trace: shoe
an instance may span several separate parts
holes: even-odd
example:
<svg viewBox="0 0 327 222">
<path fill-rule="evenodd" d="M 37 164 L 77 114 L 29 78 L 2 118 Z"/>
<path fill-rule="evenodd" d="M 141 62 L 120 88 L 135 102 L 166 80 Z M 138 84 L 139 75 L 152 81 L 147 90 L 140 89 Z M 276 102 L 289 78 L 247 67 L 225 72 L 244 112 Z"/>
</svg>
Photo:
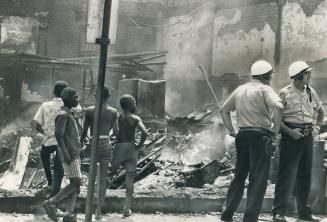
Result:
<svg viewBox="0 0 327 222">
<path fill-rule="evenodd" d="M 225 218 L 221 217 L 220 220 L 224 222 L 233 222 L 233 218 Z"/>
<path fill-rule="evenodd" d="M 77 222 L 77 218 L 76 218 L 75 214 L 74 214 L 70 212 L 66 214 L 65 215 L 63 218 L 63 222 Z"/>
<path fill-rule="evenodd" d="M 42 203 L 42 204 L 46 212 L 50 219 L 56 222 L 58 222 L 58 219 L 56 213 L 56 209 L 54 205 L 52 204 L 50 204 L 49 200 L 47 200 Z"/>
<path fill-rule="evenodd" d="M 312 215 L 309 215 L 305 216 L 299 216 L 300 221 L 301 220 L 315 222 L 319 222 L 321 219 Z"/>
<path fill-rule="evenodd" d="M 273 217 L 273 221 L 278 222 L 287 222 L 287 221 L 284 215 L 278 214 L 274 214 Z"/>
<path fill-rule="evenodd" d="M 123 213 L 123 217 L 129 217 L 132 213 L 132 211 L 130 209 L 126 210 L 124 209 Z"/>
<path fill-rule="evenodd" d="M 97 220 L 101 220 L 103 218 L 103 214 L 102 216 L 101 211 L 96 210 L 95 215 L 95 219 Z"/>
<path fill-rule="evenodd" d="M 67 213 L 59 209 L 58 208 L 56 212 L 58 218 L 59 217 L 64 217 L 66 214 Z"/>
</svg>

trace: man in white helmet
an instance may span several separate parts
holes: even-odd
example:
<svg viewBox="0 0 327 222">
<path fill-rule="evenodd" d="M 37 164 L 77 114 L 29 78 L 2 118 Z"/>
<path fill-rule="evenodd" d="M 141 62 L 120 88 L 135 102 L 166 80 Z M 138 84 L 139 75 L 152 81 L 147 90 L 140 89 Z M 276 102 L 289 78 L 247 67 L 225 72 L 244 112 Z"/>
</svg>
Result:
<svg viewBox="0 0 327 222">
<path fill-rule="evenodd" d="M 233 215 L 237 208 L 242 198 L 246 179 L 249 173 L 249 183 L 247 191 L 247 198 L 243 221 L 250 222 L 257 222 L 260 211 L 266 189 L 268 179 L 271 155 L 271 145 L 272 139 L 277 133 L 279 129 L 283 107 L 281 100 L 270 85 L 273 69 L 269 63 L 263 60 L 259 60 L 252 65 L 251 70 L 251 75 L 253 80 L 238 87 L 229 97 L 222 106 L 220 112 L 225 125 L 232 135 L 236 137 L 235 141 L 237 156 L 235 174 L 228 191 L 226 201 L 226 207 L 221 216 L 221 221 L 233 221 Z M 236 110 L 237 124 L 240 129 L 236 135 L 232 124 L 230 112 Z"/>
<path fill-rule="evenodd" d="M 275 221 L 286 221 L 284 216 L 287 212 L 288 200 L 293 192 L 296 198 L 298 215 L 300 219 L 311 221 L 320 221 L 312 217 L 311 209 L 307 205 L 311 182 L 311 176 L 313 144 L 313 136 L 318 134 L 323 120 L 324 112 L 321 101 L 314 89 L 309 86 L 312 68 L 306 62 L 298 61 L 291 64 L 289 68 L 289 75 L 293 82 L 289 85 L 281 89 L 279 95 L 283 101 L 284 109 L 281 126 L 280 158 L 279 163 L 279 170 L 276 183 L 275 192 L 275 197 L 273 205 L 273 213 Z"/>
</svg>

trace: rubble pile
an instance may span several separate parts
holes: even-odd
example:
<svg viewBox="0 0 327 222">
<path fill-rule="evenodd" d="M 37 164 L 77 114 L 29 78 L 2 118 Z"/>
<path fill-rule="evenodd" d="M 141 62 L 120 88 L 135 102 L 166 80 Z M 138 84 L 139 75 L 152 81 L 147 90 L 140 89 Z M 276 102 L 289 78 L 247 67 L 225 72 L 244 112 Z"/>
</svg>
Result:
<svg viewBox="0 0 327 222">
<path fill-rule="evenodd" d="M 224 156 L 225 151 L 224 144 L 225 131 L 218 113 L 217 107 L 210 105 L 206 105 L 183 117 L 172 117 L 167 114 L 166 120 L 167 124 L 165 129 L 151 130 L 143 148 L 139 152 L 139 159 L 137 167 L 135 188 L 149 191 L 150 192 L 165 192 L 169 190 L 180 189 L 199 188 L 206 192 L 225 192 L 224 189 L 228 187 L 231 175 L 234 168 Z M 10 158 L 18 140 L 23 136 L 28 136 L 33 139 L 30 152 L 29 158 L 22 181 L 21 188 L 40 188 L 44 185 L 47 185 L 39 155 L 42 142 L 42 136 L 27 126 L 26 128 L 16 129 L 2 135 L 0 141 L 2 156 L 0 170 L 6 170 L 10 162 Z M 122 168 L 115 172 L 108 171 L 108 180 L 111 189 L 119 189 L 124 188 L 125 171 Z M 82 180 L 83 186 L 87 186 L 90 161 L 89 152 L 84 152 L 89 154 L 82 157 Z M 136 140 L 140 140 L 140 136 L 139 132 L 136 136 Z"/>
</svg>

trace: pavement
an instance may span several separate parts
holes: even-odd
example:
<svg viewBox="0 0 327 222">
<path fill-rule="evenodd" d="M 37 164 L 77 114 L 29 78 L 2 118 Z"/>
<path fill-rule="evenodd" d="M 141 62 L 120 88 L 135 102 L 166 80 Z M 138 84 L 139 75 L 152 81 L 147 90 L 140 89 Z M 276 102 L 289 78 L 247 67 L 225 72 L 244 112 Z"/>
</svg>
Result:
<svg viewBox="0 0 327 222">
<path fill-rule="evenodd" d="M 121 214 L 114 213 L 112 214 L 106 214 L 101 220 L 97 220 L 93 219 L 95 222 L 99 221 L 122 222 L 204 222 L 220 222 L 219 217 L 221 216 L 215 213 L 209 214 L 164 214 L 160 213 L 154 214 L 138 214 L 134 213 L 128 218 L 123 218 Z M 8 214 L 0 213 L 0 221 L 3 222 L 52 222 L 46 215 L 42 214 Z M 272 216 L 268 214 L 261 214 L 258 222 L 265 221 L 272 221 Z M 242 214 L 236 214 L 234 217 L 234 221 L 237 222 L 242 221 Z M 288 216 L 287 221 L 292 222 L 305 222 L 295 218 L 289 217 Z M 85 215 L 83 214 L 78 214 L 77 217 L 79 222 L 84 221 Z M 327 222 L 327 215 L 319 215 L 322 222 Z M 62 219 L 58 220 L 61 222 Z"/>
</svg>

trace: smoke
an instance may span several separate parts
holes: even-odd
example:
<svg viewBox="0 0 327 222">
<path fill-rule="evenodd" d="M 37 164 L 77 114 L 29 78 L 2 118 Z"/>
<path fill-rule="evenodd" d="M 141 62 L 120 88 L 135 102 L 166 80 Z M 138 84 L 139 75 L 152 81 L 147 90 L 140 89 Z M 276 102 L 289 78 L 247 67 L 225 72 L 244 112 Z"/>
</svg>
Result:
<svg viewBox="0 0 327 222">
<path fill-rule="evenodd" d="M 33 117 L 36 112 L 36 110 L 39 106 L 39 104 L 32 104 L 31 106 L 23 108 L 21 112 L 17 113 L 17 116 L 14 116 L 14 117 L 11 121 L 7 122 L 4 126 L 1 127 L 0 134 L 0 138 L 7 134 L 9 132 L 11 132 L 18 129 L 26 128 L 30 127 L 31 123 Z M 9 110 L 7 113 L 10 112 Z"/>
<path fill-rule="evenodd" d="M 221 119 L 218 115 L 213 115 L 210 120 L 214 123 L 212 125 L 208 125 L 198 132 L 186 134 L 184 135 L 180 133 L 173 133 L 170 137 L 170 141 L 165 149 L 163 151 L 161 155 L 160 159 L 173 161 L 174 162 L 180 162 L 186 165 L 190 165 L 197 164 L 201 162 L 207 163 L 214 159 L 218 159 L 222 158 L 226 150 L 224 144 L 224 140 L 226 132 Z"/>
</svg>

